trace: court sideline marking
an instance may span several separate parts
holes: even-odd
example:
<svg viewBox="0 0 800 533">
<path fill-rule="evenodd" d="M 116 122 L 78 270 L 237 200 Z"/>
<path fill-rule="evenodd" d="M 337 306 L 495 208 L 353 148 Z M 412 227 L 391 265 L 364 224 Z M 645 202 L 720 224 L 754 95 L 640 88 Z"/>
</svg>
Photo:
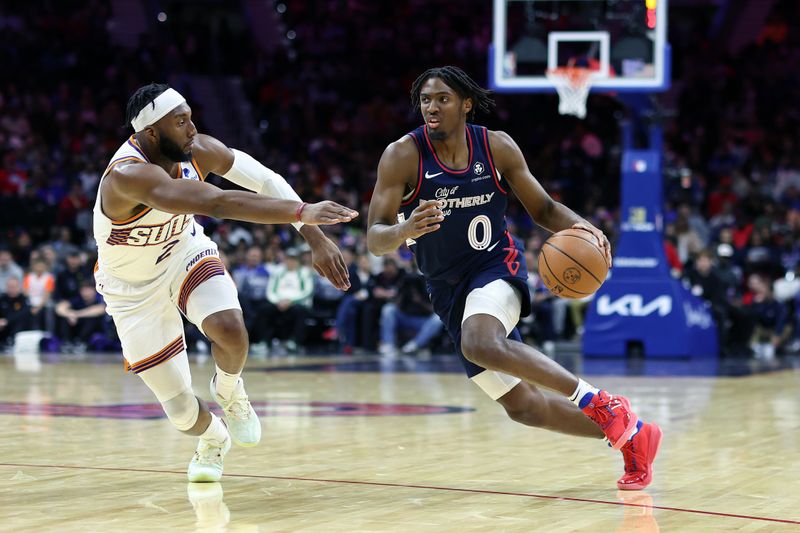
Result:
<svg viewBox="0 0 800 533">
<path fill-rule="evenodd" d="M 728 518 L 733 518 L 800 525 L 800 521 L 794 520 L 710 511 L 654 505 L 649 505 L 612 501 L 537 494 L 531 493 L 489 490 L 400 483 L 329 479 L 304 477 L 226 473 L 224 477 L 233 478 L 246 478 L 312 482 L 402 488 L 414 488 L 418 489 L 481 494 L 515 496 L 539 499 L 631 507 L 696 514 Z M 185 471 L 181 471 L 112 467 L 101 467 L 43 464 L 7 463 L 0 463 L 0 467 L 46 468 L 55 469 L 91 470 L 100 471 L 147 473 L 170 474 L 179 474 L 185 476 Z"/>
</svg>

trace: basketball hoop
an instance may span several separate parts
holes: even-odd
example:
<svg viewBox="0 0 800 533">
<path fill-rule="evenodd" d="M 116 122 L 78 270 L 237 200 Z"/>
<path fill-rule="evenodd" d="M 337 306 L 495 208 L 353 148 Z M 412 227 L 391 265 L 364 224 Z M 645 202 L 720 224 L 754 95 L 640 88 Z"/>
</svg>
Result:
<svg viewBox="0 0 800 533">
<path fill-rule="evenodd" d="M 591 85 L 592 75 L 595 71 L 588 68 L 569 66 L 546 70 L 547 79 L 556 87 L 559 97 L 559 113 L 563 115 L 573 115 L 582 119 L 586 117 L 586 104 Z"/>
</svg>

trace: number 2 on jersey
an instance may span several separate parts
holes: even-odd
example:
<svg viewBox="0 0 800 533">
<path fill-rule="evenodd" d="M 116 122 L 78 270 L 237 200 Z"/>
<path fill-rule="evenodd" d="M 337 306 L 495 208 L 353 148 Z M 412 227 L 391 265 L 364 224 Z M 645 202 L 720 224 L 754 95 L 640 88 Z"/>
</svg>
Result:
<svg viewBox="0 0 800 533">
<path fill-rule="evenodd" d="M 168 257 L 171 254 L 172 248 L 176 246 L 180 241 L 178 238 L 164 245 L 161 255 L 157 258 L 156 263 L 157 264 Z"/>
</svg>

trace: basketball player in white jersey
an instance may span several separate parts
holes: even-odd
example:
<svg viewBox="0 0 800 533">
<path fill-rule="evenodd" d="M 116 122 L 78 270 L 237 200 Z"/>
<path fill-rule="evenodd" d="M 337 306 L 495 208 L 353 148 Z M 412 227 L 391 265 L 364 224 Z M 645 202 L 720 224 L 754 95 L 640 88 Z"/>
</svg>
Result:
<svg viewBox="0 0 800 533">
<path fill-rule="evenodd" d="M 233 442 L 241 446 L 255 446 L 261 438 L 260 422 L 250 404 L 240 376 L 247 356 L 248 340 L 235 285 L 221 263 L 216 245 L 205 234 L 192 215 L 196 214 L 261 223 L 293 223 L 310 245 L 316 270 L 343 291 L 349 287 L 347 269 L 339 249 L 315 225 L 350 222 L 358 213 L 333 202 L 304 203 L 284 179 L 245 153 L 230 149 L 213 137 L 198 133 L 191 119 L 191 110 L 180 93 L 160 83 L 140 87 L 127 102 L 127 118 L 135 132 L 116 152 L 101 179 L 94 211 L 94 234 L 99 250 L 95 275 L 97 290 L 103 295 L 120 337 L 127 369 L 139 375 L 156 396 L 170 421 L 181 431 L 200 439 L 188 469 L 189 481 L 218 481 L 221 477 L 224 457 Z M 211 396 L 224 410 L 225 424 L 192 391 L 181 314 L 196 325 L 210 340 L 217 371 L 211 381 Z M 203 181 L 212 172 L 256 193 L 223 190 Z"/>
</svg>

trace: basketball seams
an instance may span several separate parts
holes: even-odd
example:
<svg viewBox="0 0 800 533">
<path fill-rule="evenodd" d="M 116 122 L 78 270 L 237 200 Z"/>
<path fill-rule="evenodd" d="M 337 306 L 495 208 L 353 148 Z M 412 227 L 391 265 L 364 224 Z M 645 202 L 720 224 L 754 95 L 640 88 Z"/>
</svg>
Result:
<svg viewBox="0 0 800 533">
<path fill-rule="evenodd" d="M 558 276 L 554 272 L 548 261 L 547 256 L 542 249 L 540 254 L 548 270 L 555 280 L 559 282 L 565 289 L 570 291 L 582 297 L 589 295 L 593 293 L 585 293 L 574 289 L 570 287 Z"/>
<path fill-rule="evenodd" d="M 593 248 L 599 253 L 603 261 L 605 262 L 605 256 L 596 243 L 590 239 L 586 239 L 577 235 L 565 233 L 559 236 L 570 237 L 580 239 L 592 244 Z M 584 230 L 579 230 L 582 231 Z"/>
<path fill-rule="evenodd" d="M 595 275 L 580 262 L 573 257 L 557 246 L 549 242 L 544 242 L 545 246 L 551 246 L 562 254 L 567 257 L 577 265 L 579 266 L 600 284 L 604 282 L 600 280 Z M 575 238 L 580 238 L 579 236 Z"/>
</svg>

